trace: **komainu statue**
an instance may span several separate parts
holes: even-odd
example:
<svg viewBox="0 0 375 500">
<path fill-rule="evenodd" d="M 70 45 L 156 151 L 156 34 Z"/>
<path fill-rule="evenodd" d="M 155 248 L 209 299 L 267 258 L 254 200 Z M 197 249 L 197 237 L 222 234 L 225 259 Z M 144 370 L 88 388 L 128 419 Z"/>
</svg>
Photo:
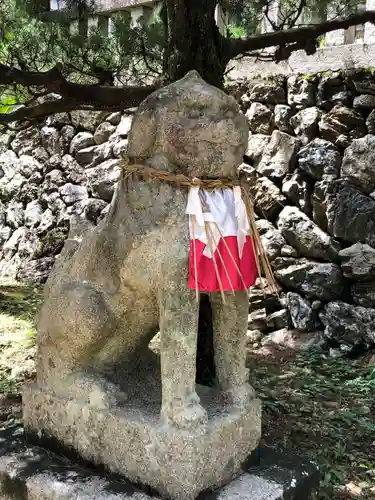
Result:
<svg viewBox="0 0 375 500">
<path fill-rule="evenodd" d="M 199 189 L 199 179 L 230 184 L 237 179 L 237 171 L 247 146 L 248 127 L 233 98 L 204 82 L 194 70 L 181 80 L 153 93 L 138 107 L 129 137 L 128 157 L 106 218 L 80 241 L 69 238 L 45 286 L 45 296 L 38 320 L 37 382 L 24 393 L 25 428 L 30 432 L 48 435 L 77 450 L 87 458 L 137 481 L 153 486 L 163 494 L 180 498 L 192 498 L 202 490 L 228 481 L 238 470 L 246 456 L 257 446 L 260 436 L 260 406 L 250 385 L 245 365 L 248 312 L 247 289 L 257 276 L 249 235 L 237 234 L 234 219 L 222 218 L 223 235 L 207 214 L 226 200 L 212 196 L 204 201 L 202 223 L 194 205 Z M 197 388 L 195 384 L 199 290 L 210 293 L 213 317 L 215 362 L 219 391 Z M 228 199 L 236 211 L 243 209 L 241 195 L 235 185 Z M 160 329 L 160 360 L 149 349 L 149 342 Z M 205 257 L 215 268 L 214 278 L 200 276 Z M 207 225 L 207 241 L 195 237 L 200 225 Z M 221 260 L 230 260 L 229 267 L 219 266 L 212 257 L 216 250 Z M 243 240 L 239 252 L 232 244 L 238 240 Z M 243 271 L 241 255 L 249 255 Z M 190 188 L 183 184 L 184 178 L 192 180 Z"/>
</svg>

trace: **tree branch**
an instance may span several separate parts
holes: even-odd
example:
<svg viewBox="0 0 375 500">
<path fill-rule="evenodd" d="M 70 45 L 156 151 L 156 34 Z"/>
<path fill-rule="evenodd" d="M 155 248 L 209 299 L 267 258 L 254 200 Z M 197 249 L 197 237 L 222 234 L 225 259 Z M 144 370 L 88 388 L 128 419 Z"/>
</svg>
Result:
<svg viewBox="0 0 375 500">
<path fill-rule="evenodd" d="M 46 72 L 34 72 L 24 71 L 4 65 L 0 65 L 0 85 L 18 84 L 27 87 L 42 87 L 45 93 L 55 93 L 61 96 L 61 99 L 57 99 L 33 106 L 26 106 L 18 109 L 12 113 L 0 115 L 0 122 L 7 123 L 14 121 L 39 119 L 50 114 L 90 106 L 97 109 L 108 110 L 124 109 L 136 106 L 158 87 L 154 86 L 140 87 L 133 86 L 123 87 L 115 87 L 73 83 L 66 80 L 58 66 Z"/>
<path fill-rule="evenodd" d="M 318 24 L 304 27 L 293 28 L 288 30 L 268 33 L 243 39 L 234 39 L 228 40 L 229 46 L 229 60 L 245 52 L 263 49 L 276 46 L 281 46 L 298 42 L 298 47 L 301 48 L 301 42 L 307 41 L 315 39 L 324 34 L 335 30 L 346 29 L 352 26 L 363 24 L 367 22 L 375 24 L 375 11 L 365 11 L 365 12 L 354 14 L 345 18 L 336 19 Z"/>
</svg>

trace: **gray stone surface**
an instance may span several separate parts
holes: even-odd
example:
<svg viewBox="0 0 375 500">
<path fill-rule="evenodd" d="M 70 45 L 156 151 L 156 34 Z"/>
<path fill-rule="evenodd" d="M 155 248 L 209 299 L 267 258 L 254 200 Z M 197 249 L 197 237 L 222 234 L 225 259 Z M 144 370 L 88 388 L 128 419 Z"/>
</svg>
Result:
<svg viewBox="0 0 375 500">
<path fill-rule="evenodd" d="M 257 102 L 253 102 L 250 107 L 246 112 L 246 116 L 248 120 L 250 129 L 253 133 L 269 134 L 272 132 L 273 126 L 273 114 L 271 110 L 265 105 Z"/>
<path fill-rule="evenodd" d="M 266 147 L 260 162 L 257 168 L 258 172 L 262 175 L 268 176 L 272 179 L 281 179 L 288 173 L 293 165 L 295 158 L 296 149 L 298 144 L 296 138 L 283 132 L 276 130 L 272 134 L 270 142 Z"/>
<path fill-rule="evenodd" d="M 295 207 L 286 206 L 279 215 L 277 226 L 289 244 L 295 248 L 301 255 L 328 261 L 336 261 L 338 257 L 338 253 L 340 249 L 340 245 L 331 237 L 323 231 L 301 211 Z"/>
<path fill-rule="evenodd" d="M 339 176 L 341 160 L 339 152 L 335 146 L 330 142 L 320 138 L 316 138 L 304 147 L 299 150 L 297 157 L 299 167 L 313 178 L 317 180 L 322 180 L 323 175 L 327 177 L 336 178 Z"/>
<path fill-rule="evenodd" d="M 346 178 L 351 183 L 358 187 L 363 193 L 371 193 L 375 188 L 375 171 L 374 167 L 375 157 L 375 135 L 366 135 L 365 137 L 353 140 L 350 146 L 345 150 L 341 170 L 342 177 Z"/>
<path fill-rule="evenodd" d="M 307 259 L 297 259 L 280 257 L 275 260 L 274 264 L 276 277 L 288 288 L 303 294 L 311 298 L 327 301 L 333 300 L 339 298 L 344 292 L 345 285 L 341 271 L 338 265 L 330 263 L 323 263 L 311 261 Z"/>
<path fill-rule="evenodd" d="M 341 266 L 344 276 L 353 279 L 369 281 L 375 278 L 375 249 L 365 244 L 358 243 L 339 252 L 339 256 L 341 260 Z"/>
<path fill-rule="evenodd" d="M 324 333 L 326 337 L 334 339 L 343 344 L 353 346 L 363 342 L 369 344 L 375 342 L 375 309 L 361 307 L 345 303 L 341 301 L 332 302 L 327 305 L 322 313 L 320 313 L 320 317 L 325 327 Z"/>
<path fill-rule="evenodd" d="M 132 391 L 125 403 L 113 410 L 99 410 L 92 406 L 84 405 L 79 401 L 61 399 L 31 386 L 25 389 L 23 395 L 25 431 L 41 436 L 41 441 L 54 438 L 64 445 L 75 448 L 83 458 L 99 465 L 104 464 L 110 472 L 118 473 L 130 480 L 150 486 L 162 495 L 183 500 L 193 499 L 201 491 L 228 483 L 239 470 L 249 454 L 257 447 L 261 434 L 261 405 L 259 400 L 254 400 L 250 406 L 242 410 L 230 411 L 218 394 L 207 388 L 197 389 L 208 415 L 208 424 L 203 428 L 199 426 L 187 431 L 159 423 L 161 393 L 157 383 L 150 381 L 145 385 L 140 385 L 139 380 L 134 380 Z"/>
<path fill-rule="evenodd" d="M 227 293 L 225 308 L 219 293 L 210 295 L 214 316 L 216 372 L 224 406 L 210 414 L 210 408 L 201 404 L 195 386 L 198 308 L 195 292 L 187 287 L 189 240 L 188 220 L 185 214 L 187 190 L 161 182 L 141 181 L 121 175 L 109 210 L 104 220 L 95 228 L 85 223 L 85 238 L 71 233 L 46 284 L 43 304 L 39 315 L 36 359 L 37 387 L 23 392 L 25 427 L 36 432 L 41 429 L 95 461 L 153 486 L 161 492 L 185 499 L 192 498 L 201 491 L 229 480 L 240 468 L 241 462 L 258 444 L 260 437 L 260 406 L 253 389 L 248 383 L 246 364 L 246 339 L 248 308 L 247 292 Z M 150 95 L 138 108 L 129 135 L 128 156 L 164 171 L 179 171 L 191 176 L 214 176 L 235 178 L 247 145 L 248 128 L 245 116 L 239 113 L 235 100 L 202 80 L 196 72 L 191 72 L 183 79 Z M 143 387 L 154 387 L 153 381 L 162 382 L 161 395 L 156 404 L 150 399 L 137 409 L 131 403 L 131 396 L 141 372 L 149 377 Z M 161 333 L 161 369 L 147 347 L 159 326 Z M 78 151 L 77 160 L 91 165 L 97 161 L 97 148 L 107 148 L 107 143 Z M 194 110 L 201 103 L 203 114 L 197 116 Z M 150 397 L 160 395 L 159 391 L 151 392 Z M 142 391 L 137 389 L 137 401 Z M 129 442 L 129 432 L 135 440 Z"/>
<path fill-rule="evenodd" d="M 0 432 L 0 500 L 66 500 L 70 499 L 91 500 L 124 500 L 129 498 L 136 500 L 160 499 L 151 491 L 144 491 L 138 486 L 110 474 L 104 474 L 87 465 L 78 464 L 56 453 L 48 452 L 37 446 L 25 443 L 22 427 L 16 425 Z M 225 487 L 202 495 L 202 500 L 231 500 L 235 498 L 259 500 L 311 500 L 319 485 L 319 473 L 312 463 L 299 457 L 290 456 L 265 448 L 260 448 L 255 455 L 250 457 L 244 465 L 244 472 Z"/>
<path fill-rule="evenodd" d="M 340 181 L 330 187 L 330 192 L 326 195 L 328 232 L 334 236 L 353 243 L 361 242 L 369 245 L 375 248 L 375 200 L 351 186 L 345 184 Z"/>
</svg>

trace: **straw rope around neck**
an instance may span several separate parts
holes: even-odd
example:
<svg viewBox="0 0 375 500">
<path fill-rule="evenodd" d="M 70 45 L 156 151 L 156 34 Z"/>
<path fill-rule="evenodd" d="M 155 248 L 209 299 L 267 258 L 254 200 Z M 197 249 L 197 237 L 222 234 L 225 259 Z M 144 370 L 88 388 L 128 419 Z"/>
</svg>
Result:
<svg viewBox="0 0 375 500">
<path fill-rule="evenodd" d="M 279 290 L 272 268 L 265 250 L 262 243 L 256 224 L 254 208 L 249 192 L 249 184 L 245 181 L 238 179 L 234 180 L 226 178 L 206 179 L 191 178 L 183 174 L 176 174 L 165 171 L 161 171 L 143 164 L 139 163 L 130 164 L 123 161 L 122 166 L 124 173 L 124 180 L 133 175 L 149 180 L 155 180 L 162 181 L 188 189 L 194 186 L 199 186 L 204 190 L 229 189 L 235 186 L 240 186 L 247 213 L 252 235 L 251 239 L 259 277 L 262 277 L 262 270 L 265 277 L 271 293 L 277 294 Z M 221 289 L 223 299 L 224 301 L 224 295 Z"/>
</svg>

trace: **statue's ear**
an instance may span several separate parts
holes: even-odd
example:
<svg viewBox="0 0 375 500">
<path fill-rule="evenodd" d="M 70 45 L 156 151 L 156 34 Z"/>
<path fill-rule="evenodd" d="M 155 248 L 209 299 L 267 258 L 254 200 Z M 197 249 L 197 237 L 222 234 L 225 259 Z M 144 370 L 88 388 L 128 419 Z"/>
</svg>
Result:
<svg viewBox="0 0 375 500">
<path fill-rule="evenodd" d="M 131 129 L 129 133 L 128 140 L 127 156 L 130 158 L 144 160 L 152 156 L 154 145 L 156 138 L 156 122 L 155 111 L 149 108 L 145 110 L 141 105 L 134 117 Z"/>
</svg>

